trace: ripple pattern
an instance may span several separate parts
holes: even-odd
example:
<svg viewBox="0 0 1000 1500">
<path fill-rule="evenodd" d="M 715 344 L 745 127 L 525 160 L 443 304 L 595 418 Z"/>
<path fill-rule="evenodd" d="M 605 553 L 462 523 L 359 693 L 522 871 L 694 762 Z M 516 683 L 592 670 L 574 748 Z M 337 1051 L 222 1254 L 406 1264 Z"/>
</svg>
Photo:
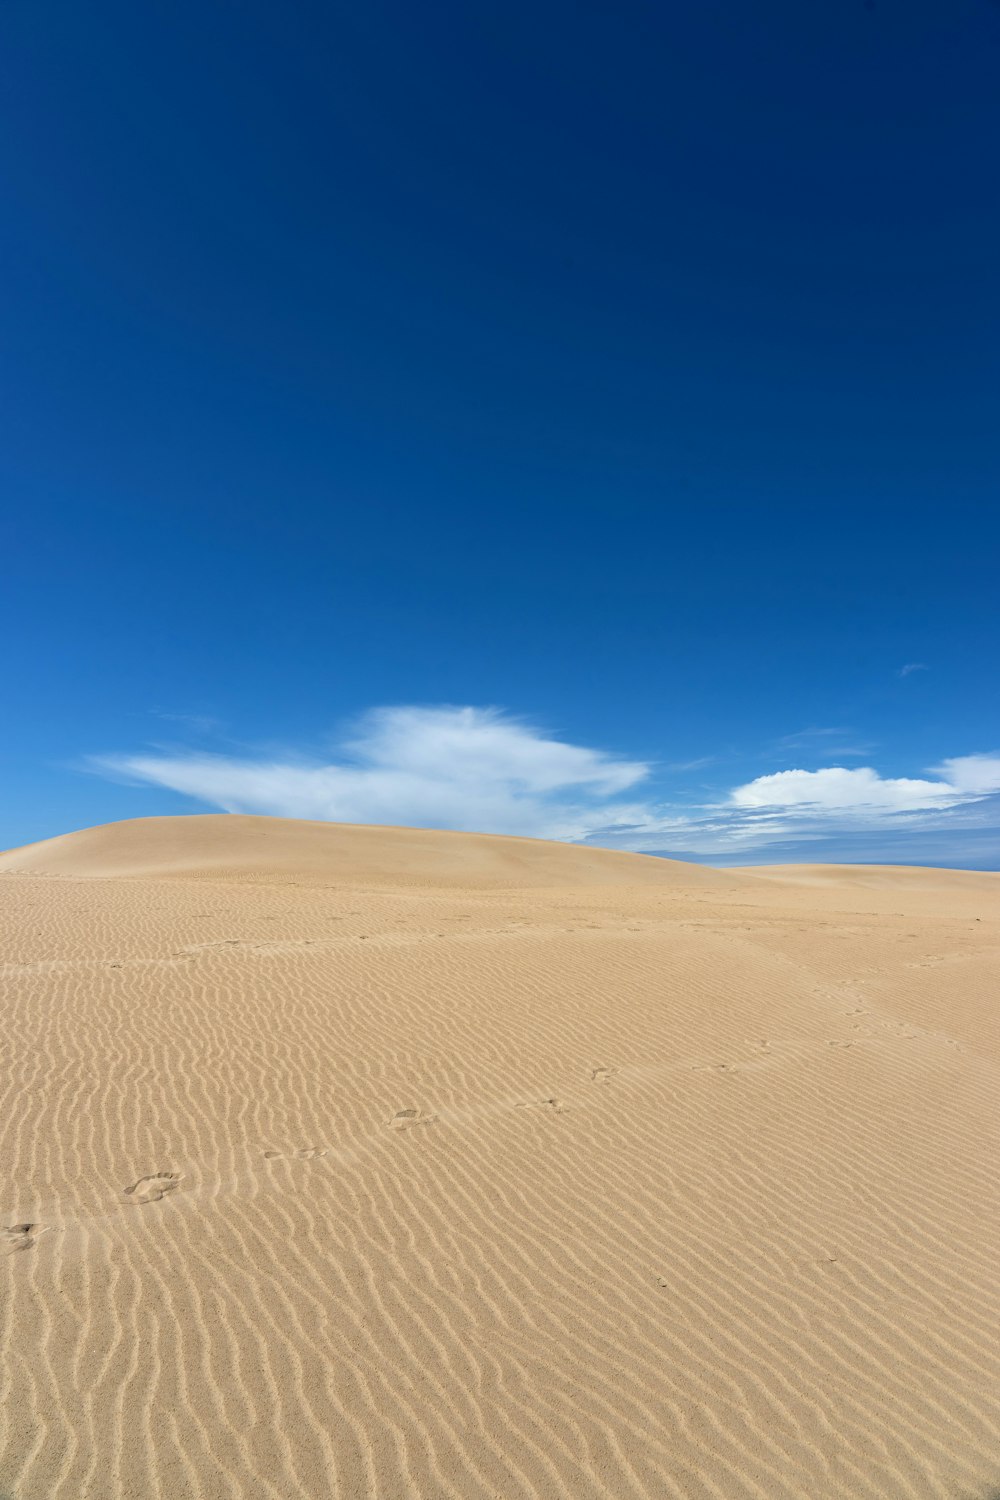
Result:
<svg viewBox="0 0 1000 1500">
<path fill-rule="evenodd" d="M 914 883 L 897 889 L 720 875 L 718 885 L 500 889 L 223 879 L 92 878 L 15 873 L 0 876 L 3 934 L 0 1078 L 0 1495 L 16 1500 L 242 1500 L 371 1496 L 384 1500 L 588 1499 L 943 1500 L 990 1496 L 1000 1477 L 1000 1321 L 996 992 L 1000 923 L 982 888 L 956 889 L 942 911 Z"/>
</svg>

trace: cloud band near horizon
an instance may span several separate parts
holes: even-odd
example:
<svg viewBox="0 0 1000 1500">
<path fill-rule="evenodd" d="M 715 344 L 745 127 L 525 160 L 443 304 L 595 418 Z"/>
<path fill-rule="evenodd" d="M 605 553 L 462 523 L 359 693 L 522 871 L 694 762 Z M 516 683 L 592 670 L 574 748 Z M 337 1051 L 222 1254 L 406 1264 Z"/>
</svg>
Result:
<svg viewBox="0 0 1000 1500">
<path fill-rule="evenodd" d="M 924 777 L 884 777 L 871 766 L 781 770 L 733 787 L 710 801 L 679 803 L 635 792 L 652 781 L 656 766 L 551 738 L 523 720 L 490 707 L 398 707 L 377 708 L 364 716 L 334 758 L 319 763 L 294 756 L 240 757 L 183 749 L 90 757 L 87 768 L 109 777 L 160 786 L 224 811 L 368 824 L 391 824 L 522 835 L 650 852 L 684 852 L 709 857 L 737 856 L 772 845 L 885 830 L 938 828 L 1000 822 L 1000 806 L 983 807 L 1000 792 L 1000 755 L 968 755 L 948 758 Z"/>
</svg>

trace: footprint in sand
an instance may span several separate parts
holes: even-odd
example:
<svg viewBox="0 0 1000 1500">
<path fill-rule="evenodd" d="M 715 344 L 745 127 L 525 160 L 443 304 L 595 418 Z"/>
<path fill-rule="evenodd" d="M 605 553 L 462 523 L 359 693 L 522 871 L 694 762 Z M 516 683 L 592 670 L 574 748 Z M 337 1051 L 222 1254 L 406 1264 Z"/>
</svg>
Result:
<svg viewBox="0 0 1000 1500">
<path fill-rule="evenodd" d="M 26 1222 L 13 1225 L 0 1229 L 0 1236 L 9 1247 L 8 1254 L 32 1248 L 41 1234 L 45 1232 L 45 1227 L 34 1223 Z"/>
<path fill-rule="evenodd" d="M 544 1097 L 544 1098 L 520 1102 L 516 1107 L 519 1108 L 540 1108 L 549 1109 L 557 1113 L 564 1112 L 566 1106 L 559 1101 L 554 1097 Z"/>
<path fill-rule="evenodd" d="M 613 1075 L 617 1072 L 617 1068 L 598 1067 L 591 1070 L 591 1080 L 597 1083 L 607 1084 Z"/>
<path fill-rule="evenodd" d="M 181 1180 L 181 1173 L 160 1173 L 144 1177 L 124 1190 L 127 1196 L 131 1196 L 136 1204 L 141 1205 L 160 1201 L 163 1197 L 177 1188 Z"/>
<path fill-rule="evenodd" d="M 414 1108 L 408 1108 L 397 1111 L 389 1122 L 394 1129 L 405 1129 L 415 1125 L 430 1123 L 436 1119 L 436 1115 Z"/>
</svg>

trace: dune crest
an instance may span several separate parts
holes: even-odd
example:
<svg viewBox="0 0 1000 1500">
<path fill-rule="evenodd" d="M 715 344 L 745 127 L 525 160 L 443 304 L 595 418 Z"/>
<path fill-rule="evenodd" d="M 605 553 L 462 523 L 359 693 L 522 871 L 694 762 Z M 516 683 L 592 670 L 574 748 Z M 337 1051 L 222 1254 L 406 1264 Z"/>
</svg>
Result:
<svg viewBox="0 0 1000 1500">
<path fill-rule="evenodd" d="M 21 1500 L 372 1497 L 376 1500 L 690 1500 L 985 1500 L 1000 1481 L 997 1118 L 998 877 L 824 868 L 728 871 L 530 840 L 224 816 L 132 820 L 1 854 L 0 1370 L 0 1494 Z"/>
<path fill-rule="evenodd" d="M 0 873 L 38 873 L 88 877 L 205 878 L 320 881 L 491 887 L 513 886 L 662 885 L 682 881 L 711 883 L 719 877 L 701 867 L 655 857 L 526 838 L 392 827 L 355 825 L 232 814 L 210 814 L 129 820 L 71 833 L 0 854 Z"/>
</svg>

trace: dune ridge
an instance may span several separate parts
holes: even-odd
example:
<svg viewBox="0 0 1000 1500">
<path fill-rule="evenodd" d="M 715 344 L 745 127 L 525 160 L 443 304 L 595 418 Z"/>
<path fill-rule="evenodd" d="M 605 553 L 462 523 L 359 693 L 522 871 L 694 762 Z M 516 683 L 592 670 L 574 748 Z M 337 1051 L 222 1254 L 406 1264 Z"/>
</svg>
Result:
<svg viewBox="0 0 1000 1500">
<path fill-rule="evenodd" d="M 527 838 L 383 826 L 367 826 L 229 814 L 134 819 L 75 832 L 0 854 L 0 873 L 30 873 L 112 877 L 253 879 L 274 883 L 284 879 L 368 882 L 520 887 L 713 881 L 713 872 L 673 860 Z"/>
<path fill-rule="evenodd" d="M 996 978 L 1000 939 L 995 878 L 936 871 L 858 878 L 848 871 L 721 871 L 536 841 L 225 817 L 133 820 L 0 855 L 4 1042 L 0 1074 L 0 1495 L 23 1500 L 339 1497 L 565 1497 L 987 1500 L 1000 1481 Z"/>
</svg>

